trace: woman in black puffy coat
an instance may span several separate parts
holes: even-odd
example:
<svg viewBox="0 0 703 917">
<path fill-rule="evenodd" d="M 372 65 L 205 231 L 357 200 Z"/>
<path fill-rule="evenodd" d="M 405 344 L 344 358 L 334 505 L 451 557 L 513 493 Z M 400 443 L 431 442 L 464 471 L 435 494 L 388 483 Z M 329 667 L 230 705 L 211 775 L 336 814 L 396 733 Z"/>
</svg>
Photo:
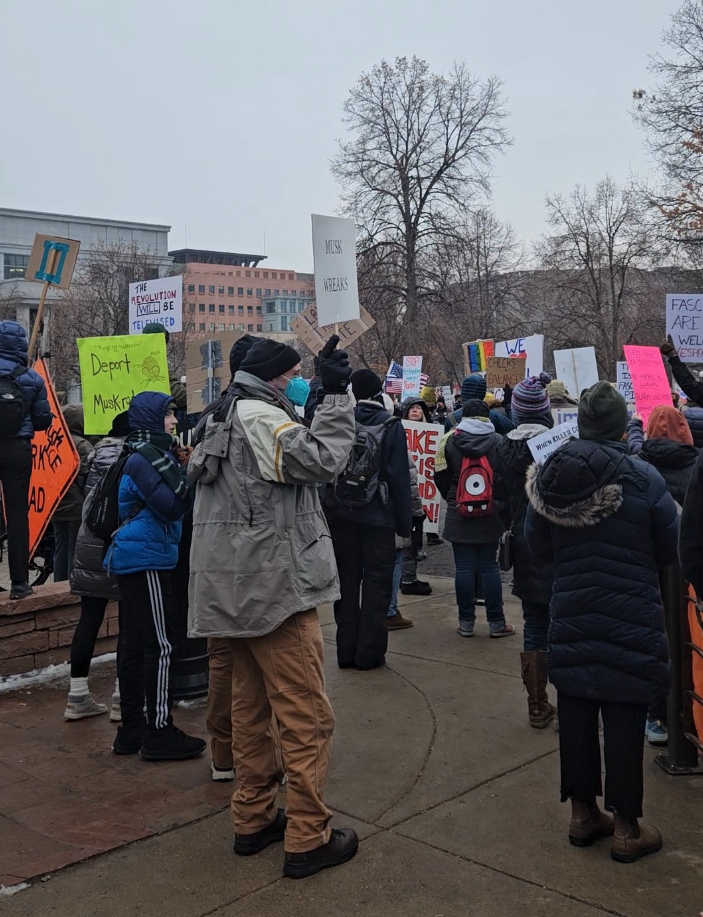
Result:
<svg viewBox="0 0 703 917">
<path fill-rule="evenodd" d="M 90 507 L 94 490 L 109 468 L 121 455 L 125 438 L 129 432 L 127 412 L 115 416 L 110 433 L 98 443 L 89 463 L 86 480 L 82 522 L 77 536 L 73 566 L 70 577 L 71 592 L 81 595 L 81 615 L 74 634 L 71 646 L 71 683 L 64 717 L 70 721 L 107 713 L 107 706 L 94 701 L 88 689 L 88 675 L 98 633 L 102 625 L 108 601 L 121 599 L 116 576 L 110 576 L 103 570 L 104 542 L 92 533 L 85 522 L 86 514 Z M 117 683 L 112 700 L 111 721 L 120 722 L 120 706 L 119 689 Z"/>
<path fill-rule="evenodd" d="M 662 842 L 658 829 L 637 823 L 642 814 L 644 733 L 648 707 L 669 683 L 668 651 L 658 571 L 677 559 L 677 508 L 660 474 L 650 465 L 629 456 L 622 440 L 628 421 L 625 399 L 608 384 L 602 381 L 582 395 L 578 416 L 580 437 L 559 447 L 538 473 L 536 466 L 528 473 L 527 490 L 530 504 L 524 529 L 537 564 L 553 562 L 554 572 L 550 635 L 550 677 L 558 692 L 562 800 L 572 799 L 571 843 L 584 847 L 598 838 L 615 833 L 611 854 L 617 861 L 630 862 L 660 849 Z M 597 808 L 596 797 L 602 794 L 598 715 L 603 721 L 606 778 L 605 807 L 615 813 L 615 824 Z"/>
</svg>

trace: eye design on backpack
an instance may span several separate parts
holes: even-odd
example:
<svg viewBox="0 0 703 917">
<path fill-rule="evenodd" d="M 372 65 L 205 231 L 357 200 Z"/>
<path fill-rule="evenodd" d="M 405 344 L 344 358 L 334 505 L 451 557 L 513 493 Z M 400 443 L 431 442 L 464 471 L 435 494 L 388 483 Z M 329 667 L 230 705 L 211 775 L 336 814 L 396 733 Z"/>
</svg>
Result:
<svg viewBox="0 0 703 917">
<path fill-rule="evenodd" d="M 480 499 L 482 495 L 487 494 L 489 487 L 487 477 L 479 471 L 471 474 L 467 477 L 465 484 L 466 493 L 474 499 Z"/>
</svg>

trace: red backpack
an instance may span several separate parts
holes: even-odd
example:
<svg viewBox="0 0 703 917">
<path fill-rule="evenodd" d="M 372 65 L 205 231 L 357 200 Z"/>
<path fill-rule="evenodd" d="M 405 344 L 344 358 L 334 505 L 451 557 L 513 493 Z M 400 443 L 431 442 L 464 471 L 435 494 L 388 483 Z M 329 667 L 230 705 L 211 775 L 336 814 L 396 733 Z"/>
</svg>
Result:
<svg viewBox="0 0 703 917">
<path fill-rule="evenodd" d="M 493 498 L 493 471 L 486 455 L 480 456 L 464 456 L 461 463 L 456 495 L 456 506 L 461 516 L 465 518 L 473 518 L 486 516 L 492 514 L 495 510 L 495 504 Z"/>
</svg>

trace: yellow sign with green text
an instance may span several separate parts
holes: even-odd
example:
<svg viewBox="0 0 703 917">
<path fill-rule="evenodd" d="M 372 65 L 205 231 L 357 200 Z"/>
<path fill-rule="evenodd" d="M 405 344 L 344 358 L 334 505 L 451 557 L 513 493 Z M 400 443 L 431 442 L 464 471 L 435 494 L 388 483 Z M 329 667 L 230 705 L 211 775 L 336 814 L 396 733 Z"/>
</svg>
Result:
<svg viewBox="0 0 703 917">
<path fill-rule="evenodd" d="M 143 391 L 157 391 L 169 393 L 170 389 L 165 339 L 163 335 L 147 334 L 77 339 L 84 411 L 84 430 L 87 435 L 107 434 L 116 415 L 128 409 L 131 400 L 134 395 Z"/>
</svg>

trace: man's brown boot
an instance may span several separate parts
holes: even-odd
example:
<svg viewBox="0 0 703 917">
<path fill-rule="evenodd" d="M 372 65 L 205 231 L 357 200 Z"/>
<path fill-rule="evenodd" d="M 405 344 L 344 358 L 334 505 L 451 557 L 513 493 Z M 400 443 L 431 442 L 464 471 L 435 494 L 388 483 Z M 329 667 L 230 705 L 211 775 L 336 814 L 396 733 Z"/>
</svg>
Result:
<svg viewBox="0 0 703 917">
<path fill-rule="evenodd" d="M 408 628 L 413 626 L 413 622 L 410 620 L 403 617 L 398 610 L 395 615 L 386 617 L 386 622 L 387 630 L 391 631 L 392 630 L 403 629 Z"/>
<path fill-rule="evenodd" d="M 613 818 L 605 813 L 601 812 L 596 802 L 589 804 L 572 800 L 572 816 L 569 828 L 569 840 L 571 844 L 581 847 L 590 846 L 596 840 L 603 837 L 612 836 L 615 830 Z"/>
<path fill-rule="evenodd" d="M 542 651 L 521 652 L 522 679 L 528 694 L 528 708 L 530 725 L 535 728 L 544 729 L 554 718 L 556 714 L 556 708 L 549 703 L 546 689 L 548 680 L 547 652 Z"/>
<path fill-rule="evenodd" d="M 611 848 L 611 857 L 618 862 L 629 863 L 635 862 L 645 856 L 656 853 L 662 848 L 663 842 L 661 834 L 656 827 L 647 825 L 640 825 L 637 819 L 631 820 L 624 819 L 615 814 L 615 835 L 613 844 Z"/>
</svg>

